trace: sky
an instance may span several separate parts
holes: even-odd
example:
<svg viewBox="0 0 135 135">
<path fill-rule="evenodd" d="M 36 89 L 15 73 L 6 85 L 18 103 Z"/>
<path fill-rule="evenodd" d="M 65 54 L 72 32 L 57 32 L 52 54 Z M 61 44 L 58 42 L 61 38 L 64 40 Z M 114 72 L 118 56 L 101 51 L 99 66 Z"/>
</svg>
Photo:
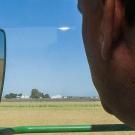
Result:
<svg viewBox="0 0 135 135">
<path fill-rule="evenodd" d="M 7 53 L 6 72 L 4 88 L 4 94 L 2 95 L 12 92 L 19 93 L 23 93 L 23 95 L 30 95 L 31 89 L 36 88 L 45 93 L 49 93 L 51 96 L 59 94 L 63 96 L 96 96 L 97 93 L 92 83 L 89 68 L 86 57 L 83 44 L 81 33 L 81 26 L 82 20 L 80 15 L 77 9 L 77 0 L 11 0 L 0 0 L 0 28 L 4 29 L 6 33 L 7 43 Z"/>
</svg>

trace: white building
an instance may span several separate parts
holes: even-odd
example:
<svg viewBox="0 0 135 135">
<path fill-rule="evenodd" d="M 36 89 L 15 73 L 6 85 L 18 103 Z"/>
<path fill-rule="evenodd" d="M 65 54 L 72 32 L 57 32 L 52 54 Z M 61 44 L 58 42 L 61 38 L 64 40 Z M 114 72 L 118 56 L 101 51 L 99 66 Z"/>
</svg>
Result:
<svg viewBox="0 0 135 135">
<path fill-rule="evenodd" d="M 58 95 L 54 95 L 56 96 L 52 96 L 51 99 L 60 99 L 64 96 Z"/>
</svg>

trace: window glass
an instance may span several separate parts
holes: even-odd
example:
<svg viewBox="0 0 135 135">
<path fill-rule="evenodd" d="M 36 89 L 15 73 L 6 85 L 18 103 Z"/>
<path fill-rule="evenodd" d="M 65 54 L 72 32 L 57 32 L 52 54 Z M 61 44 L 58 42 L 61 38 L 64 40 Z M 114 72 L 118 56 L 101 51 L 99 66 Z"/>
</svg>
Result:
<svg viewBox="0 0 135 135">
<path fill-rule="evenodd" d="M 0 28 L 5 29 L 7 40 L 7 54 L 6 71 L 4 88 L 3 93 L 3 98 L 9 93 L 17 93 L 17 99 L 9 100 L 14 102 L 7 102 L 3 99 L 3 103 L 0 104 L 0 125 L 3 127 L 9 127 L 31 125 L 53 125 L 88 124 L 92 123 L 95 124 L 104 123 L 101 117 L 106 117 L 105 123 L 107 123 L 109 117 L 109 122 L 115 119 L 104 113 L 99 102 L 80 102 L 81 97 L 92 97 L 97 98 L 97 93 L 92 83 L 89 68 L 86 57 L 82 37 L 82 19 L 77 7 L 77 0 L 0 0 Z M 63 99 L 62 100 L 74 97 L 78 99 L 77 102 L 45 102 L 41 102 L 42 100 L 38 99 L 39 102 L 30 99 L 32 89 L 38 90 L 43 94 L 49 94 L 52 100 Z M 94 116 L 98 116 L 96 121 Z M 29 101 L 31 102 L 24 102 Z"/>
<path fill-rule="evenodd" d="M 23 93 L 26 97 L 30 95 L 31 89 L 36 88 L 44 92 L 44 91 L 48 93 L 52 96 L 56 95 L 69 96 L 93 96 L 97 95 L 93 86 L 91 82 L 88 66 L 85 54 L 81 34 L 81 16 L 77 9 L 77 1 L 75 0 L 32 0 L 4 0 L 0 6 L 0 24 L 1 28 L 5 29 L 7 36 L 7 64 L 5 84 L 4 90 L 4 94 L 11 92 Z"/>
</svg>

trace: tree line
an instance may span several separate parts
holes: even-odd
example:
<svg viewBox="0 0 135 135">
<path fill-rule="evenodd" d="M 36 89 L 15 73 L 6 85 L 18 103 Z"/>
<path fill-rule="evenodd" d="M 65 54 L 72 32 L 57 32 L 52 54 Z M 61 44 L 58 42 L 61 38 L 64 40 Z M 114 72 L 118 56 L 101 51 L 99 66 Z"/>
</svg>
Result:
<svg viewBox="0 0 135 135">
<path fill-rule="evenodd" d="M 44 98 L 48 98 L 49 100 L 50 96 L 48 93 L 44 93 L 37 89 L 32 89 L 31 92 L 30 96 L 28 97 L 34 99 Z M 16 94 L 18 93 L 8 93 L 10 94 L 6 94 L 4 97 L 7 99 L 13 99 L 20 98 L 24 95 L 22 93 Z"/>
</svg>

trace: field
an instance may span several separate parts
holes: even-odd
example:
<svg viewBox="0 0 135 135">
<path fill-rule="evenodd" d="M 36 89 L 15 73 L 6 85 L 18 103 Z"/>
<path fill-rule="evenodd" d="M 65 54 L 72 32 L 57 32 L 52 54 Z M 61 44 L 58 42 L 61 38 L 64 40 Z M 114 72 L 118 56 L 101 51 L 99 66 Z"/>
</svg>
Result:
<svg viewBox="0 0 135 135">
<path fill-rule="evenodd" d="M 113 124 L 122 123 L 113 116 L 108 114 L 103 110 L 101 105 L 100 102 L 51 102 L 39 101 L 37 102 L 2 102 L 0 105 L 0 126 L 3 127 L 10 127 L 26 125 L 61 125 L 82 124 Z M 135 132 L 115 132 L 111 133 L 67 133 L 67 135 L 131 135 L 135 134 Z M 65 135 L 61 133 L 62 134 L 56 133 L 58 134 L 49 134 L 52 135 Z M 34 135 L 38 135 L 40 134 L 36 134 Z"/>
</svg>

